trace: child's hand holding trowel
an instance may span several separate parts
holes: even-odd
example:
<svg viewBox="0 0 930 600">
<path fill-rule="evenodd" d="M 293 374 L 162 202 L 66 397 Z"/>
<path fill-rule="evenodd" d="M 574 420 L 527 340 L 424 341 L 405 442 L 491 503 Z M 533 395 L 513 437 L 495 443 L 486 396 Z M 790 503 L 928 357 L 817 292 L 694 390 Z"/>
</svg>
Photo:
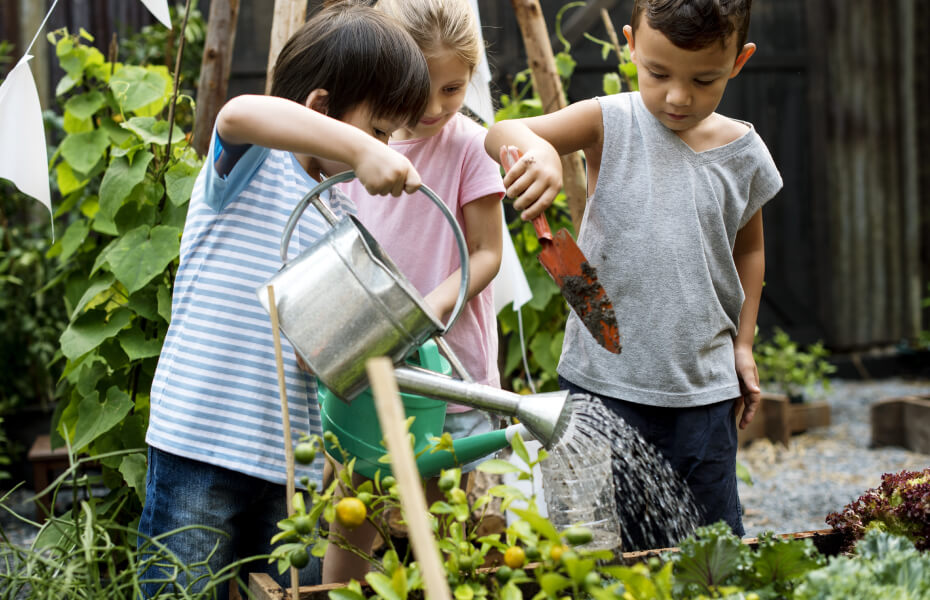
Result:
<svg viewBox="0 0 930 600">
<path fill-rule="evenodd" d="M 541 249 L 538 259 L 559 287 L 562 295 L 581 320 L 585 327 L 602 347 L 615 354 L 621 352 L 621 342 L 617 323 L 612 304 L 605 290 L 597 279 L 596 269 L 588 261 L 572 237 L 563 228 L 553 236 L 544 213 L 540 212 L 532 221 L 540 242 Z M 511 169 L 517 169 L 521 160 L 520 150 L 513 146 L 503 146 L 500 150 L 500 161 L 509 178 Z M 532 163 L 523 167 L 524 171 L 532 167 Z M 522 181 L 526 177 L 517 177 L 517 181 Z M 526 164 L 527 155 L 521 158 Z M 534 183 L 528 189 L 533 190 Z"/>
</svg>

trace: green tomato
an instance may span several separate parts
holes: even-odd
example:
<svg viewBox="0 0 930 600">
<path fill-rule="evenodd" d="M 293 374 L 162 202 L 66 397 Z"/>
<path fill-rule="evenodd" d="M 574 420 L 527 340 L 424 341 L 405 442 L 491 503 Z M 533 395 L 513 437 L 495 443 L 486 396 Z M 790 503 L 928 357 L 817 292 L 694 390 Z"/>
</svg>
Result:
<svg viewBox="0 0 930 600">
<path fill-rule="evenodd" d="M 509 581 L 513 574 L 513 569 L 506 565 L 502 565 L 497 569 L 496 574 L 497 579 L 502 583 Z"/>
<path fill-rule="evenodd" d="M 302 464 L 307 465 L 312 463 L 316 456 L 316 450 L 313 444 L 306 442 L 301 442 L 294 448 L 294 457 L 296 461 Z"/>
<path fill-rule="evenodd" d="M 309 534 L 313 529 L 314 524 L 312 519 L 306 515 L 300 515 L 294 518 L 294 522 L 295 528 L 297 532 L 303 535 Z"/>
<path fill-rule="evenodd" d="M 590 571 L 585 577 L 585 583 L 586 587 L 591 587 L 598 588 L 601 584 L 601 576 L 596 571 Z"/>
<path fill-rule="evenodd" d="M 309 563 L 310 558 L 306 548 L 300 547 L 291 551 L 288 556 L 290 565 L 295 568 L 300 569 L 307 566 Z"/>
<path fill-rule="evenodd" d="M 381 485 L 383 490 L 387 490 L 396 485 L 396 479 L 391 475 L 384 477 L 381 481 Z"/>
<path fill-rule="evenodd" d="M 593 533 L 589 528 L 580 526 L 572 526 L 563 531 L 562 534 L 566 541 L 573 546 L 577 546 L 589 543 L 593 538 Z"/>
</svg>

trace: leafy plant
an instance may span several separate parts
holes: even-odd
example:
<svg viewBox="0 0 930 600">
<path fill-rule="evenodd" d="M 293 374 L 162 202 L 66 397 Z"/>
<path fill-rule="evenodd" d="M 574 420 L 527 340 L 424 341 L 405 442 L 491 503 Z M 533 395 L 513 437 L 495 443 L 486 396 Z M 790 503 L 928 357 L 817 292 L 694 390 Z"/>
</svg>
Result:
<svg viewBox="0 0 930 600">
<path fill-rule="evenodd" d="M 55 217 L 66 228 L 47 254 L 58 262 L 55 282 L 61 282 L 68 323 L 59 340 L 65 363 L 62 378 L 64 389 L 54 417 L 54 443 L 61 445 L 66 438 L 76 453 L 100 457 L 105 483 L 112 489 L 108 507 L 125 510 L 126 522 L 138 517 L 144 492 L 145 464 L 144 437 L 148 416 L 148 396 L 154 369 L 170 316 L 171 287 L 187 205 L 200 161 L 178 126 L 161 116 L 173 103 L 172 77 L 164 66 L 134 66 L 107 62 L 101 53 L 86 43 L 92 38 L 84 31 L 75 35 L 61 29 L 48 35 L 65 74 L 55 90 L 62 105 L 64 136 L 51 161 L 62 200 Z"/>
<path fill-rule="evenodd" d="M 930 467 L 921 471 L 903 471 L 883 474 L 880 485 L 867 491 L 840 511 L 827 516 L 827 523 L 843 534 L 848 549 L 872 530 L 886 531 L 906 537 L 920 550 L 930 550 Z"/>
<path fill-rule="evenodd" d="M 136 549 L 136 531 L 104 516 L 97 506 L 101 501 L 93 496 L 93 487 L 98 483 L 95 478 L 80 474 L 87 461 L 73 461 L 71 467 L 50 486 L 52 496 L 65 495 L 78 499 L 64 515 L 51 517 L 41 524 L 16 513 L 7 503 L 13 491 L 0 498 L 0 508 L 33 531 L 34 542 L 28 547 L 16 546 L 0 527 L 0 599 L 38 600 L 42 598 L 107 600 L 141 598 L 141 584 L 153 583 L 174 594 L 169 597 L 196 600 L 218 597 L 217 590 L 228 588 L 232 580 L 244 586 L 237 573 L 242 563 L 266 557 L 255 556 L 232 563 L 213 574 L 206 563 L 184 564 L 166 546 L 166 541 L 181 530 L 169 532 L 154 538 L 144 538 Z M 149 565 L 159 567 L 164 574 L 152 579 L 144 579 L 141 575 Z M 203 588 L 194 592 L 195 584 Z"/>
<path fill-rule="evenodd" d="M 855 555 L 833 557 L 825 567 L 806 573 L 795 589 L 793 597 L 798 600 L 844 600 L 850 598 L 870 598 L 897 599 L 926 598 L 930 592 L 930 556 L 915 549 L 914 545 L 906 539 L 889 533 L 873 530 L 866 533 L 864 538 L 855 546 Z"/>
<path fill-rule="evenodd" d="M 806 394 L 813 394 L 818 388 L 825 391 L 830 389 L 829 375 L 836 371 L 836 367 L 827 361 L 830 352 L 820 342 L 801 348 L 784 330 L 776 327 L 772 339 L 759 341 L 757 328 L 757 337 L 754 347 L 754 355 L 758 370 L 761 384 L 771 383 L 780 391 L 792 397 L 802 397 Z"/>
</svg>

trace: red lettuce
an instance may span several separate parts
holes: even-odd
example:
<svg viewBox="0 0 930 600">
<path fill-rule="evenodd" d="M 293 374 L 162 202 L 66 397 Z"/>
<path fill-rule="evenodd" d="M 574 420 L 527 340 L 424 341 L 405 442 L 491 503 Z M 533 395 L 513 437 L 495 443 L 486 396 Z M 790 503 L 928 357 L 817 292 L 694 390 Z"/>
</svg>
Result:
<svg viewBox="0 0 930 600">
<path fill-rule="evenodd" d="M 918 550 L 930 550 L 930 467 L 921 471 L 904 471 L 884 474 L 880 485 L 867 491 L 855 501 L 845 506 L 843 510 L 827 516 L 826 521 L 834 530 L 842 533 L 845 539 L 845 549 L 851 550 L 857 541 L 863 537 L 868 530 L 875 529 L 905 536 L 912 541 Z"/>
</svg>

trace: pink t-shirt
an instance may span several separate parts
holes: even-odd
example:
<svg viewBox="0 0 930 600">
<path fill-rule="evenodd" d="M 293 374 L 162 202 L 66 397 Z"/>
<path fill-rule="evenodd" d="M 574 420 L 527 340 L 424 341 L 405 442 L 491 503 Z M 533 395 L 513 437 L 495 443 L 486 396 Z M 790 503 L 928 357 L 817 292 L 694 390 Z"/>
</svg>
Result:
<svg viewBox="0 0 930 600">
<path fill-rule="evenodd" d="M 358 180 L 352 180 L 344 188 L 358 208 L 358 217 L 406 277 L 425 296 L 459 267 L 459 255 L 454 235 L 441 211 L 422 193 L 404 194 L 398 198 L 368 195 Z M 462 205 L 489 195 L 503 196 L 504 190 L 498 164 L 487 155 L 484 148 L 486 129 L 462 114 L 456 114 L 437 135 L 426 138 L 390 142 L 390 147 L 405 155 L 413 164 L 423 180 L 451 210 L 464 231 Z M 492 286 L 489 285 L 467 303 L 454 325 L 444 338 L 476 382 L 499 387 L 500 379 L 497 363 L 498 353 L 498 338 Z M 461 412 L 469 408 L 450 404 L 448 412 Z"/>
</svg>

